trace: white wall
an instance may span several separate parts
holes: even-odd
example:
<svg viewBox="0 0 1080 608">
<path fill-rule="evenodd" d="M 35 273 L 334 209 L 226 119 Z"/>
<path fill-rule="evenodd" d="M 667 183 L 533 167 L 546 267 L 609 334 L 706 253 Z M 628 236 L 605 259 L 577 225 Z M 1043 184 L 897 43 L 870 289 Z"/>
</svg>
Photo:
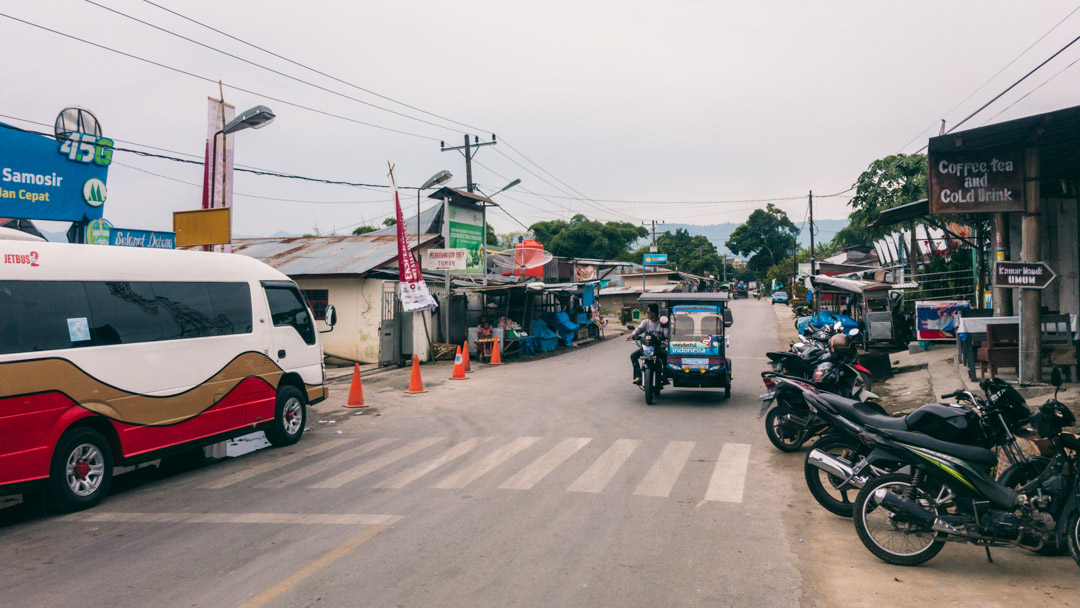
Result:
<svg viewBox="0 0 1080 608">
<path fill-rule="evenodd" d="M 328 291 L 328 303 L 336 307 L 338 322 L 332 332 L 321 334 L 324 354 L 367 363 L 378 363 L 380 350 L 379 327 L 381 320 L 381 301 L 382 279 L 339 278 L 296 279 L 301 289 L 324 289 Z M 328 328 L 321 321 L 317 323 L 321 330 Z"/>
</svg>

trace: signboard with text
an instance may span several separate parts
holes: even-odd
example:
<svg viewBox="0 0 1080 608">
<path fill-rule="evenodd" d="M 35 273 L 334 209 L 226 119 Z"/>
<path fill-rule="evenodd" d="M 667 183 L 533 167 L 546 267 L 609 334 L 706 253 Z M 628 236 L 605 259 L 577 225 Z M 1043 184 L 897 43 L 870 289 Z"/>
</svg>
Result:
<svg viewBox="0 0 1080 608">
<path fill-rule="evenodd" d="M 435 271 L 464 271 L 467 267 L 467 262 L 468 250 L 460 248 L 458 249 L 427 249 L 422 252 L 423 264 L 424 269 Z"/>
<path fill-rule="evenodd" d="M 107 192 L 105 184 L 112 155 L 112 140 L 73 132 L 68 139 L 59 143 L 55 138 L 22 131 L 0 123 L 0 217 L 79 222 L 101 219 Z"/>
<path fill-rule="evenodd" d="M 951 152 L 931 154 L 929 158 L 929 207 L 931 213 L 940 214 L 1006 212 L 1024 212 L 1023 169 L 1021 153 L 1017 150 L 996 149 L 973 152 Z"/>
<path fill-rule="evenodd" d="M 643 265 L 660 265 L 668 263 L 668 258 L 667 254 L 657 253 L 652 253 L 650 254 L 644 254 Z"/>
<path fill-rule="evenodd" d="M 997 261 L 994 267 L 994 285 L 998 287 L 1043 289 L 1049 285 L 1057 274 L 1043 262 L 1025 262 Z"/>
<path fill-rule="evenodd" d="M 120 228 L 113 227 L 110 232 L 109 245 L 118 246 L 144 248 L 175 249 L 176 234 L 172 232 L 151 231 Z"/>
<path fill-rule="evenodd" d="M 483 237 L 483 215 L 481 210 L 453 205 L 449 205 L 448 222 L 449 226 L 449 237 L 447 245 L 449 249 L 467 249 L 465 268 L 458 272 L 483 273 L 483 253 L 482 249 Z"/>
</svg>

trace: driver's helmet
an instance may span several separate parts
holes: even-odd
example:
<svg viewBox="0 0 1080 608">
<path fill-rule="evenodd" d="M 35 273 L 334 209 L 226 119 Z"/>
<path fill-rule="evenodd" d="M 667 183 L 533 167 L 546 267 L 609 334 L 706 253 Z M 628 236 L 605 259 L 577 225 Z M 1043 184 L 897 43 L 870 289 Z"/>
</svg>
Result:
<svg viewBox="0 0 1080 608">
<path fill-rule="evenodd" d="M 856 354 L 857 348 L 856 343 L 848 336 L 844 334 L 836 334 L 829 339 L 829 349 L 831 354 L 842 356 L 848 358 L 854 358 Z"/>
<path fill-rule="evenodd" d="M 817 384 L 829 384 L 834 383 L 838 380 L 839 372 L 832 363 L 825 362 L 818 365 L 815 369 L 813 375 L 813 382 Z"/>
</svg>

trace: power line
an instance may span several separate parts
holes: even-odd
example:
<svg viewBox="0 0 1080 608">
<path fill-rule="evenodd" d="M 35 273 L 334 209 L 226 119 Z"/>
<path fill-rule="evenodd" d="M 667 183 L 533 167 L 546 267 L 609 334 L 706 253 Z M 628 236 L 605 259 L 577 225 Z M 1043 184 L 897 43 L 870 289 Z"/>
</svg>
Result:
<svg viewBox="0 0 1080 608">
<path fill-rule="evenodd" d="M 419 118 L 359 99 L 317 84 L 263 65 L 177 33 L 91 0 L 83 0 L 88 3 L 154 29 L 250 65 L 331 94 L 383 111 L 428 125 L 461 133 L 465 133 L 464 131 Z"/>
<path fill-rule="evenodd" d="M 1033 93 L 1035 92 L 1062 74 L 1074 65 L 1080 62 L 1080 58 L 1077 58 L 1062 69 L 1025 94 L 1014 101 L 1003 109 L 996 113 L 981 124 L 980 126 L 985 125 L 1013 107 Z"/>
<path fill-rule="evenodd" d="M 214 79 L 110 47 L 6 14 L 0 12 L 0 16 L 45 31 L 135 60 L 214 84 L 218 84 L 231 89 L 325 116 L 377 129 L 432 141 L 440 141 L 440 139 L 416 133 L 370 123 L 279 98 L 231 84 L 225 84 L 218 80 Z"/>
<path fill-rule="evenodd" d="M 353 88 L 427 115 L 480 132 L 491 133 L 491 131 L 473 126 L 436 114 L 376 92 L 301 63 L 218 29 L 149 0 L 142 0 L 152 6 L 240 43 L 307 70 Z"/>
</svg>

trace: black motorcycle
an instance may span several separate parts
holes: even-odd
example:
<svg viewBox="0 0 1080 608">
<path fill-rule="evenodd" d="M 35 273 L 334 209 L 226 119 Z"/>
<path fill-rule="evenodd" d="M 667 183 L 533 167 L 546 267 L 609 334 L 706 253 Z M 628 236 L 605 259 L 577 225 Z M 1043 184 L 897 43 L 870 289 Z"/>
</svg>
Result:
<svg viewBox="0 0 1080 608">
<path fill-rule="evenodd" d="M 647 405 L 652 405 L 656 396 L 657 396 L 666 382 L 664 362 L 666 353 L 667 336 L 662 332 L 647 332 L 636 339 L 642 350 L 642 355 L 639 360 L 642 373 L 641 389 L 645 392 L 645 400 Z"/>
<path fill-rule="evenodd" d="M 871 458 L 891 459 L 911 470 L 883 475 L 868 482 L 856 497 L 853 517 L 855 528 L 864 546 L 882 560 L 897 565 L 919 565 L 934 557 L 947 542 L 963 542 L 984 546 L 990 560 L 990 546 L 1022 547 L 1037 552 L 1065 541 L 1080 566 L 1080 438 L 1062 433 L 1063 428 L 1075 424 L 1075 416 L 1054 397 L 1045 403 L 1031 421 L 1041 437 L 1050 441 L 1050 461 L 1035 477 L 1017 489 L 989 477 L 998 459 L 993 452 L 984 448 L 946 442 L 903 431 L 882 430 L 865 433 L 863 440 L 874 448 Z M 1052 383 L 1061 386 L 1061 372 L 1055 369 Z"/>
</svg>

